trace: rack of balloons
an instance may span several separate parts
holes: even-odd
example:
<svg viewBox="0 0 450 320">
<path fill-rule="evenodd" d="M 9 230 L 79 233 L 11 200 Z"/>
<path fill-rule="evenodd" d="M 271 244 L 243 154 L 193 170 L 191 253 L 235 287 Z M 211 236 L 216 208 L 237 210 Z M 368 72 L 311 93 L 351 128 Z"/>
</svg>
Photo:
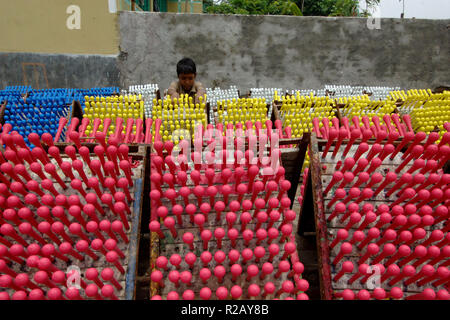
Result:
<svg viewBox="0 0 450 320">
<path fill-rule="evenodd" d="M 449 227 L 450 91 L 434 92 L 429 89 L 403 90 L 391 87 L 328 85 L 320 89 L 253 88 L 243 97 L 237 87 L 207 89 L 207 94 L 196 101 L 187 95 L 160 97 L 157 84 L 136 85 L 123 89 L 116 87 L 81 89 L 34 89 L 28 86 L 9 86 L 0 92 L 0 190 L 0 298 L 18 300 L 67 300 L 135 299 L 137 251 L 135 245 L 144 233 L 149 233 L 148 272 L 148 299 L 301 299 L 309 299 L 310 282 L 306 277 L 295 234 L 300 215 L 312 214 L 317 221 L 318 253 L 322 260 L 319 270 L 323 299 L 449 299 L 450 261 Z M 293 164 L 285 154 L 298 151 L 304 141 L 310 142 L 301 157 L 304 161 L 296 166 L 296 181 L 291 173 Z M 255 152 L 259 147 L 280 164 L 276 169 L 260 159 Z M 377 287 L 372 286 L 372 270 L 379 272 Z M 149 222 L 140 224 L 144 212 L 150 213 Z M 314 184 L 313 199 L 307 191 Z M 301 213 L 308 205 L 315 209 Z M 300 211 L 292 210 L 295 201 Z"/>
<path fill-rule="evenodd" d="M 7 86 L 4 90 L 0 91 L 0 104 L 4 105 L 4 109 L 2 123 L 11 123 L 13 131 L 16 131 L 22 135 L 28 147 L 34 147 L 27 139 L 29 134 L 34 132 L 40 135 L 46 132 L 55 137 L 59 126 L 59 121 L 61 117 L 67 118 L 71 117 L 73 101 L 80 101 L 86 96 L 110 96 L 114 93 L 119 91 L 119 88 L 112 87 L 102 88 L 80 89 L 70 89 L 66 88 L 54 89 L 34 89 L 29 86 Z M 65 136 L 65 131 L 61 132 L 63 139 Z"/>
</svg>

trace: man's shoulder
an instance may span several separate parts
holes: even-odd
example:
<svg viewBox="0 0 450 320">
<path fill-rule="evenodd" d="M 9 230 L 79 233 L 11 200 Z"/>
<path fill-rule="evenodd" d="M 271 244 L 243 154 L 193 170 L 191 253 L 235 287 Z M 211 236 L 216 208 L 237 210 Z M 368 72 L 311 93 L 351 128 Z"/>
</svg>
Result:
<svg viewBox="0 0 450 320">
<path fill-rule="evenodd" d="M 176 81 L 172 81 L 169 87 L 174 87 L 174 88 L 178 86 L 179 82 L 178 80 L 174 80 Z"/>
</svg>

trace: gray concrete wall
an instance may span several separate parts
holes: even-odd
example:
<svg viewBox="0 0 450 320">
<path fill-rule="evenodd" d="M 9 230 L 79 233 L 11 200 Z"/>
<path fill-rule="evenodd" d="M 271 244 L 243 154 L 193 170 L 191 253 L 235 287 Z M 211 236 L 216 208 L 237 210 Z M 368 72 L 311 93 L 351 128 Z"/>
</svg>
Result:
<svg viewBox="0 0 450 320">
<path fill-rule="evenodd" d="M 120 86 L 119 81 L 119 72 L 116 55 L 74 55 L 52 54 L 18 53 L 0 53 L 0 90 L 6 86 L 21 85 L 30 85 L 34 88 L 85 88 L 111 86 Z"/>
<path fill-rule="evenodd" d="M 289 89 L 320 88 L 327 84 L 399 86 L 403 88 L 433 88 L 440 85 L 450 85 L 449 67 L 450 57 L 450 20 L 416 20 L 382 19 L 381 30 L 368 30 L 365 19 L 356 18 L 289 17 L 283 16 L 239 16 L 126 12 L 121 12 L 119 17 L 120 31 L 120 55 L 80 55 L 13 53 L 0 53 L 0 89 L 8 85 L 31 85 L 35 88 L 117 86 L 126 87 L 133 84 L 158 83 L 162 89 L 166 89 L 172 80 L 176 78 L 176 62 L 186 55 L 194 58 L 198 67 L 198 79 L 208 87 L 236 85 L 244 92 L 252 87 L 281 87 Z"/>
<path fill-rule="evenodd" d="M 234 84 L 244 90 L 253 87 L 281 87 L 291 89 L 320 88 L 327 84 L 398 86 L 405 88 L 430 88 L 449 83 L 450 41 L 450 20 L 417 20 L 381 19 L 381 30 L 368 30 L 366 19 L 356 18 L 261 16 L 238 16 L 158 13 L 141 13 L 121 12 L 119 17 L 121 57 L 119 63 L 122 86 L 140 83 L 158 83 L 164 90 L 176 76 L 176 62 L 184 56 L 192 57 L 197 64 L 199 80 L 209 87 L 219 86 L 224 87 Z"/>
</svg>

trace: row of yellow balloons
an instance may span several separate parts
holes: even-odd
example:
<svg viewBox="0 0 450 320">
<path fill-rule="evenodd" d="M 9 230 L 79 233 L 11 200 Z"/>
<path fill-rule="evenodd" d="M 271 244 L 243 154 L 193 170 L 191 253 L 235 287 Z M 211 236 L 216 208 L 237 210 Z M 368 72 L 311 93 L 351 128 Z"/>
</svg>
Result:
<svg viewBox="0 0 450 320">
<path fill-rule="evenodd" d="M 171 98 L 170 95 L 166 96 L 163 100 L 153 100 L 152 120 L 161 119 L 162 123 L 160 129 L 160 134 L 163 141 L 172 141 L 176 144 L 185 138 L 189 135 L 194 139 L 194 131 L 198 124 L 202 124 L 205 129 L 207 124 L 206 111 L 206 104 L 205 106 L 206 97 L 199 97 L 199 103 L 195 103 L 194 99 L 186 94 L 187 95 L 182 95 L 178 98 Z M 154 141 L 156 126 L 152 125 L 152 136 Z"/>
<path fill-rule="evenodd" d="M 115 133 L 115 127 L 116 119 L 120 118 L 124 119 L 124 123 L 122 132 L 125 133 L 126 125 L 125 125 L 128 119 L 144 119 L 144 102 L 141 95 L 127 95 L 116 96 L 106 97 L 100 96 L 92 97 L 86 96 L 84 106 L 83 117 L 90 119 L 90 123 L 86 129 L 86 135 L 91 136 L 93 132 L 93 120 L 97 118 L 103 120 L 109 117 L 112 121 L 107 133 L 109 135 Z M 136 126 L 134 124 L 132 133 L 136 133 Z M 99 130 L 103 131 L 103 124 L 100 124 Z"/>
</svg>

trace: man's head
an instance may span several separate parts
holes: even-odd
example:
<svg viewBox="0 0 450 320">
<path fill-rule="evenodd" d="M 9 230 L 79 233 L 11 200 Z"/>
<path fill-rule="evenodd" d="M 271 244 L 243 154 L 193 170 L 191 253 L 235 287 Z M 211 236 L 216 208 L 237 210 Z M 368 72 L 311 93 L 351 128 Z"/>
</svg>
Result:
<svg viewBox="0 0 450 320">
<path fill-rule="evenodd" d="M 178 78 L 182 87 L 187 91 L 191 90 L 194 84 L 196 76 L 196 66 L 193 60 L 189 58 L 184 58 L 178 62 L 177 65 L 177 70 Z"/>
</svg>

